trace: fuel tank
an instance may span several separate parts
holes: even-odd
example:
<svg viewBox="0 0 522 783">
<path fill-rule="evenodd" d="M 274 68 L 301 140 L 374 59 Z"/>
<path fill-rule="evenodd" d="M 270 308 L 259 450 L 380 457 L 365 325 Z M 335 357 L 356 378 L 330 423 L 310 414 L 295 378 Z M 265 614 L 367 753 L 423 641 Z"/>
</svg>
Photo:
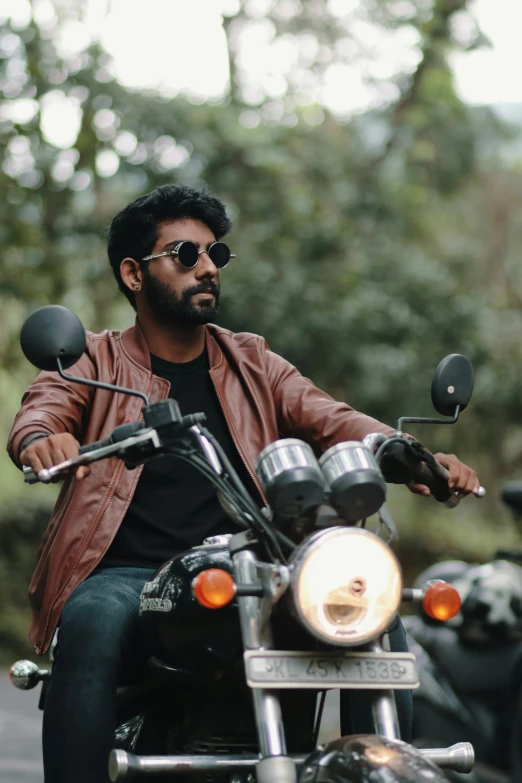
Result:
<svg viewBox="0 0 522 783">
<path fill-rule="evenodd" d="M 402 742 L 389 740 L 375 735 L 353 735 L 340 738 L 323 747 L 317 748 L 304 762 L 298 783 L 377 783 L 447 783 L 447 779 L 439 768 L 430 761 L 422 757 L 421 753 L 414 747 Z"/>
<path fill-rule="evenodd" d="M 218 537 L 216 542 L 201 545 L 179 554 L 164 564 L 144 586 L 140 600 L 140 613 L 147 625 L 151 625 L 158 636 L 162 648 L 161 657 L 164 662 L 177 668 L 182 667 L 190 670 L 199 669 L 203 666 L 222 665 L 240 655 L 242 648 L 237 604 L 235 600 L 229 605 L 217 610 L 207 609 L 199 604 L 192 594 L 192 582 L 201 571 L 211 568 L 220 568 L 232 574 L 232 563 L 228 548 L 228 540 L 222 541 L 222 537 Z"/>
</svg>

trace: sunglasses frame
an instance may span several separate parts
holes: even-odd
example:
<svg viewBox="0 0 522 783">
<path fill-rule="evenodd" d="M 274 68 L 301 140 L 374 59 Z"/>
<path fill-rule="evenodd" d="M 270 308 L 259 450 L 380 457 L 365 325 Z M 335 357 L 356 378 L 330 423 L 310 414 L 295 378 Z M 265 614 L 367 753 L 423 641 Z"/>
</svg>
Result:
<svg viewBox="0 0 522 783">
<path fill-rule="evenodd" d="M 208 248 L 198 249 L 197 245 L 190 240 L 183 240 L 176 245 L 172 250 L 165 251 L 155 254 L 147 256 L 141 259 L 140 263 L 144 261 L 149 261 L 162 256 L 170 256 L 178 259 L 182 267 L 186 269 L 192 269 L 196 267 L 199 261 L 199 256 L 204 253 L 207 253 L 218 269 L 222 269 L 227 266 L 231 258 L 236 258 L 236 254 L 231 253 L 227 262 L 223 265 L 218 267 L 210 255 L 210 252 L 215 245 L 222 244 L 229 248 L 225 243 L 218 241 L 211 244 Z M 197 249 L 198 256 L 195 263 L 188 267 L 179 260 L 179 250 L 183 244 L 190 244 Z"/>
</svg>

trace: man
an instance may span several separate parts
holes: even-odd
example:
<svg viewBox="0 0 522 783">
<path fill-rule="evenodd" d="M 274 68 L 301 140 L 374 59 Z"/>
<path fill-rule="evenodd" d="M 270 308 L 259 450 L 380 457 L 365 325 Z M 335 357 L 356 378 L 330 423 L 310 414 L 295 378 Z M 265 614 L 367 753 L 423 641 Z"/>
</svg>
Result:
<svg viewBox="0 0 522 783">
<path fill-rule="evenodd" d="M 236 334 L 211 324 L 219 313 L 220 271 L 232 256 L 220 239 L 232 228 L 223 206 L 214 196 L 182 186 L 165 185 L 136 200 L 115 217 L 109 231 L 108 254 L 118 285 L 137 312 L 136 326 L 125 331 L 88 335 L 87 351 L 70 372 L 144 391 L 152 402 L 173 395 L 184 414 L 201 411 L 255 499 L 264 502 L 254 469 L 256 457 L 264 446 L 282 436 L 302 438 L 321 453 L 337 442 L 362 438 L 371 431 L 392 432 L 388 427 L 327 396 L 280 356 L 270 352 L 263 339 L 253 334 Z M 46 783 L 99 783 L 104 777 L 115 726 L 115 691 L 117 683 L 130 675 L 148 653 L 139 632 L 138 606 L 141 589 L 160 564 L 210 535 L 237 530 L 221 509 L 213 489 L 195 471 L 167 457 L 131 472 L 116 458 L 80 468 L 64 482 L 39 554 L 38 565 L 29 590 L 33 614 L 30 637 L 38 654 L 46 653 L 59 622 L 60 628 L 51 684 L 47 695 L 43 732 Z M 43 372 L 28 389 L 11 431 L 8 447 L 12 459 L 37 471 L 78 454 L 79 445 L 106 437 L 119 423 L 139 418 L 141 403 L 137 398 L 68 383 L 54 373 Z M 479 490 L 476 474 L 452 456 L 436 455 L 450 472 L 450 486 L 464 494 Z M 429 495 L 427 487 L 415 486 L 414 491 Z"/>
</svg>

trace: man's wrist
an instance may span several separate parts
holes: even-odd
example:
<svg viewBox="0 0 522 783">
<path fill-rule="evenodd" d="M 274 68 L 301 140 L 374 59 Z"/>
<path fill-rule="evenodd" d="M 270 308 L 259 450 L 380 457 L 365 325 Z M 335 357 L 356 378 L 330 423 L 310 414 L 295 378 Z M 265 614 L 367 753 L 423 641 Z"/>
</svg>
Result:
<svg viewBox="0 0 522 783">
<path fill-rule="evenodd" d="M 49 437 L 49 433 L 45 433 L 39 432 L 41 433 L 33 433 L 25 438 L 22 443 L 20 450 L 20 454 L 30 445 L 38 440 Z"/>
</svg>

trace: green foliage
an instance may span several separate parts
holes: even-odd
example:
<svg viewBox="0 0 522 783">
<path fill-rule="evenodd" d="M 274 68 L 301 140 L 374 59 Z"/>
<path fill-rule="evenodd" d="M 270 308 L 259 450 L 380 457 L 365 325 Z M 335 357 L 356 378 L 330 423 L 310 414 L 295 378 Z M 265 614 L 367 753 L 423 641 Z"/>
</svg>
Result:
<svg viewBox="0 0 522 783">
<path fill-rule="evenodd" d="M 476 392 L 470 408 L 456 428 L 413 430 L 428 446 L 456 452 L 478 468 L 490 494 L 485 502 L 470 501 L 447 520 L 432 502 L 409 497 L 405 489 L 394 492 L 392 504 L 410 566 L 448 555 L 487 559 L 499 536 L 507 546 L 518 538 L 496 498 L 503 478 L 519 473 L 522 462 L 519 390 L 522 384 L 521 327 L 522 280 L 518 260 L 522 238 L 522 221 L 517 206 L 522 188 L 516 132 L 505 128 L 490 111 L 469 109 L 456 96 L 446 58 L 450 50 L 476 47 L 482 38 L 478 30 L 459 42 L 454 33 L 455 14 L 466 14 L 466 0 L 399 3 L 376 0 L 363 4 L 358 21 L 380 30 L 414 30 L 413 66 L 379 83 L 385 99 L 377 106 L 342 122 L 313 100 L 333 61 L 349 64 L 364 54 L 352 17 L 333 13 L 336 3 L 267 1 L 264 23 L 271 25 L 273 40 L 298 40 L 300 55 L 286 82 L 286 95 L 277 99 L 261 94 L 257 103 L 248 96 L 248 76 L 240 68 L 241 33 L 256 20 L 255 3 L 245 1 L 224 23 L 229 45 L 231 92 L 220 104 L 201 104 L 128 89 L 111 78 L 108 57 L 96 44 L 75 57 L 61 58 L 53 41 L 56 30 L 32 22 L 17 30 L 5 19 L 0 26 L 0 76 L 5 89 L 0 102 L 0 240 L 0 359 L 1 431 L 5 440 L 24 388 L 34 373 L 19 353 L 18 332 L 27 313 L 46 303 L 60 303 L 73 309 L 91 330 L 130 325 L 134 314 L 118 291 L 106 259 L 103 231 L 117 211 L 136 196 L 163 182 L 204 183 L 225 201 L 236 223 L 230 241 L 238 257 L 223 276 L 222 326 L 263 333 L 271 346 L 332 394 L 392 424 L 402 414 L 430 414 L 429 389 L 433 368 L 447 352 L 468 354 L 476 369 Z M 26 632 L 25 591 L 44 517 L 55 489 L 24 489 L 19 474 L 5 456 L 0 462 L 0 492 L 3 497 L 0 536 L 0 647 L 15 649 Z M 52 97 L 77 108 L 78 138 L 58 148 L 42 128 L 45 105 Z M 62 15 L 81 14 L 81 5 L 60 6 Z"/>
<path fill-rule="evenodd" d="M 48 520 L 51 508 L 49 504 L 35 503 L 33 498 L 26 497 L 16 504 L 2 505 L 0 515 L 0 661 L 4 664 L 7 653 L 29 655 L 30 647 L 27 637 L 27 630 L 30 614 L 27 598 L 27 589 L 36 561 L 36 551 L 35 544 L 42 536 Z"/>
</svg>

